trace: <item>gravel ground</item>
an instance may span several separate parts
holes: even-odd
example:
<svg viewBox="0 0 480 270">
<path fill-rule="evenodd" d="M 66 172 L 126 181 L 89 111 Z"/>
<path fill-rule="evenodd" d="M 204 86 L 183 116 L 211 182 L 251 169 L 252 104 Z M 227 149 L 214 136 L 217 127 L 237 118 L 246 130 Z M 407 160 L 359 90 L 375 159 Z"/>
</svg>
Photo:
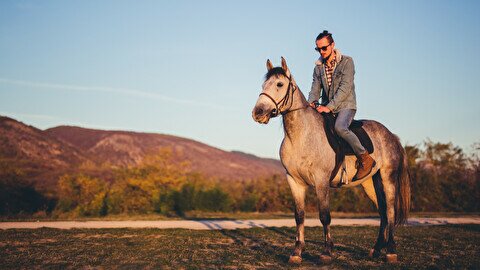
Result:
<svg viewBox="0 0 480 270">
<path fill-rule="evenodd" d="M 165 221 L 76 221 L 22 222 L 0 222 L 0 229 L 33 229 L 45 227 L 62 229 L 83 228 L 159 228 L 163 229 L 172 228 L 180 228 L 198 230 L 221 230 L 242 229 L 260 227 L 260 228 L 271 227 L 294 227 L 295 223 L 294 219 L 260 219 L 256 220 L 187 220 Z M 468 217 L 450 218 L 447 217 L 443 218 L 410 218 L 407 225 L 414 226 L 460 224 L 480 224 L 480 217 Z M 338 218 L 332 220 L 332 226 L 379 226 L 379 218 Z M 306 219 L 304 225 L 308 227 L 321 226 L 319 219 Z"/>
</svg>

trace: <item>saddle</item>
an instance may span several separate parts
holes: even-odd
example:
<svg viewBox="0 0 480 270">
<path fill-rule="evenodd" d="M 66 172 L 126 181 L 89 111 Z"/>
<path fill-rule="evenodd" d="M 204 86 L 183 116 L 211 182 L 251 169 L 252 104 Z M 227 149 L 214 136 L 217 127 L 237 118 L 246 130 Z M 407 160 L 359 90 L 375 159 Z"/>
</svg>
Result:
<svg viewBox="0 0 480 270">
<path fill-rule="evenodd" d="M 324 127 L 326 134 L 327 139 L 329 144 L 336 154 L 336 158 L 335 167 L 331 174 L 330 181 L 335 177 L 343 162 L 346 156 L 356 155 L 355 154 L 351 146 L 342 138 L 336 134 L 335 129 L 335 123 L 336 119 L 333 113 L 323 113 L 321 114 L 324 118 Z M 353 120 L 349 127 L 350 130 L 357 136 L 361 143 L 367 151 L 371 154 L 374 150 L 373 144 L 370 138 L 366 132 L 363 128 L 363 120 Z"/>
</svg>

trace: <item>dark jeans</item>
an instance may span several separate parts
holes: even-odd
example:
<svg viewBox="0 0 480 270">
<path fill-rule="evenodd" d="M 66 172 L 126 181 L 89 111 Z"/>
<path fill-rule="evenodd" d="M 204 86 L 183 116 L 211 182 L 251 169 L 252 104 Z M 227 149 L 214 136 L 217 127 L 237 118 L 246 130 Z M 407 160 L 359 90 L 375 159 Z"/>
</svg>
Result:
<svg viewBox="0 0 480 270">
<path fill-rule="evenodd" d="M 366 151 L 355 134 L 348 128 L 352 121 L 357 110 L 349 109 L 345 109 L 338 112 L 336 119 L 335 126 L 335 130 L 337 134 L 350 144 L 355 154 L 358 156 L 361 154 L 366 153 Z"/>
</svg>

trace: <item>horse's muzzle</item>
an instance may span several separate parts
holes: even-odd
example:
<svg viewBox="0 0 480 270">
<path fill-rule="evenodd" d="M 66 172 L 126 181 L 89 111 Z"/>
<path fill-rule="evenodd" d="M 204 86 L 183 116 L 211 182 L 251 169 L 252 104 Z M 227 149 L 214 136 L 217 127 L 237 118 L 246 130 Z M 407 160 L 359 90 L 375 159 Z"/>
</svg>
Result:
<svg viewBox="0 0 480 270">
<path fill-rule="evenodd" d="M 269 122 L 270 118 L 274 112 L 270 109 L 266 109 L 262 106 L 257 106 L 253 109 L 252 113 L 252 117 L 254 120 L 255 121 L 259 123 L 266 124 Z"/>
</svg>

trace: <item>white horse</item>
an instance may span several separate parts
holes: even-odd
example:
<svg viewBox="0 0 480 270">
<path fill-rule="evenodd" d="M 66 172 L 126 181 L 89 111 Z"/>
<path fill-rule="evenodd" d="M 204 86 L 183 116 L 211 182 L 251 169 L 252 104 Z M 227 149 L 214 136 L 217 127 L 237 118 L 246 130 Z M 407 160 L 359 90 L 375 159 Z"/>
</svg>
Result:
<svg viewBox="0 0 480 270">
<path fill-rule="evenodd" d="M 327 141 L 324 125 L 324 116 L 311 108 L 295 82 L 287 66 L 285 59 L 282 56 L 282 66 L 274 68 L 268 59 L 267 64 L 267 72 L 262 92 L 259 97 L 252 112 L 253 119 L 260 123 L 267 124 L 271 118 L 281 114 L 283 118 L 284 137 L 280 150 L 281 161 L 287 172 L 287 180 L 292 192 L 295 202 L 295 218 L 297 226 L 297 232 L 295 248 L 289 260 L 290 263 L 301 263 L 301 255 L 305 242 L 304 238 L 305 196 L 306 191 L 309 186 L 314 188 L 317 195 L 320 220 L 323 226 L 325 247 L 320 258 L 322 262 L 330 262 L 332 258 L 333 243 L 330 231 L 329 189 L 333 187 L 349 187 L 362 185 L 368 196 L 377 206 L 380 216 L 380 230 L 375 244 L 369 255 L 373 257 L 380 257 L 382 249 L 386 248 L 386 257 L 389 262 L 397 261 L 396 247 L 394 239 L 395 226 L 406 221 L 410 205 L 410 183 L 405 152 L 397 136 L 392 133 L 384 126 L 376 121 L 362 119 L 363 127 L 371 139 L 374 147 L 372 155 L 377 164 L 368 176 L 355 182 L 352 181 L 356 170 L 347 171 L 343 176 L 349 184 L 341 185 L 341 170 L 335 175 L 331 175 L 335 165 L 335 153 Z M 355 168 L 356 156 L 346 156 L 344 161 L 347 168 Z"/>
</svg>

